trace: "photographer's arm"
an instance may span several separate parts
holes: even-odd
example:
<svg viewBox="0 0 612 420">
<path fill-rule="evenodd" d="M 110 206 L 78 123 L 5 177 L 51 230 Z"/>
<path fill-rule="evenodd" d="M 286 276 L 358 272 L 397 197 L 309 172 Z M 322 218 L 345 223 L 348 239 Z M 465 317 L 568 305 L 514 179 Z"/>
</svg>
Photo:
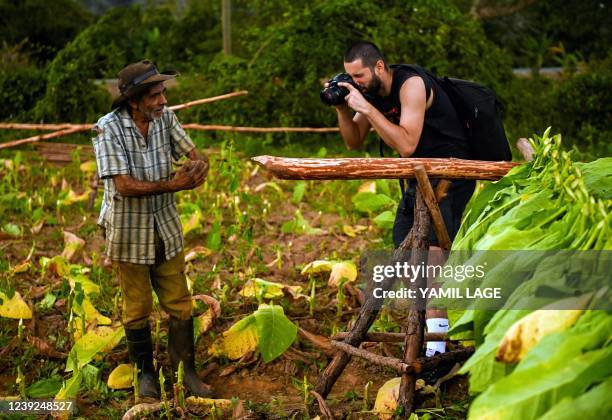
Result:
<svg viewBox="0 0 612 420">
<path fill-rule="evenodd" d="M 410 157 L 416 149 L 422 131 L 426 106 L 425 86 L 423 80 L 419 77 L 412 77 L 403 84 L 400 90 L 400 99 L 402 110 L 399 125 L 393 124 L 379 111 L 364 98 L 359 91 L 348 84 L 350 92 L 346 99 L 349 106 L 360 114 L 365 115 L 372 126 L 383 140 L 387 144 L 399 153 L 403 157 Z"/>
<path fill-rule="evenodd" d="M 338 106 L 336 108 L 338 116 L 338 122 L 341 135 L 348 149 L 351 150 L 356 149 L 362 146 L 365 138 L 369 130 L 370 126 L 368 119 L 363 115 L 359 113 L 354 114 L 346 104 Z"/>
</svg>

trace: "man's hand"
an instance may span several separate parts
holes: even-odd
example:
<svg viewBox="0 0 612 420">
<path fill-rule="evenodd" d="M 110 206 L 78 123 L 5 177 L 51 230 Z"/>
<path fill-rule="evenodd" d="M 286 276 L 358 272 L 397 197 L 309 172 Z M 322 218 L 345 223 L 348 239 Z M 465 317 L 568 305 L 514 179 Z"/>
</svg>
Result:
<svg viewBox="0 0 612 420">
<path fill-rule="evenodd" d="M 208 170 L 208 162 L 201 160 L 188 160 L 176 173 L 171 181 L 172 185 L 177 190 L 184 190 L 193 189 L 201 185 L 205 180 Z"/>
<path fill-rule="evenodd" d="M 359 90 L 358 90 L 350 84 L 341 82 L 337 85 L 347 88 L 349 90 L 349 94 L 345 97 L 345 101 L 348 106 L 355 111 L 367 116 L 371 110 L 372 106 L 363 96 Z"/>
</svg>

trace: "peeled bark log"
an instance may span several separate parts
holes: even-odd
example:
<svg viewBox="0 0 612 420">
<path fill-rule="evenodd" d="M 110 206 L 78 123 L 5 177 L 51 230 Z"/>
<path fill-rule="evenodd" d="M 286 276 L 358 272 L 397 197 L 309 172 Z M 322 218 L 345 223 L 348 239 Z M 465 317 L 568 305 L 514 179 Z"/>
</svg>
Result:
<svg viewBox="0 0 612 420">
<path fill-rule="evenodd" d="M 326 159 L 300 158 L 288 158 L 269 156 L 258 156 L 251 159 L 280 179 L 301 180 L 368 179 L 398 179 L 415 178 L 415 166 L 422 165 L 430 178 L 498 180 L 519 163 L 501 161 L 497 162 L 455 159 L 455 158 L 352 158 Z"/>
</svg>

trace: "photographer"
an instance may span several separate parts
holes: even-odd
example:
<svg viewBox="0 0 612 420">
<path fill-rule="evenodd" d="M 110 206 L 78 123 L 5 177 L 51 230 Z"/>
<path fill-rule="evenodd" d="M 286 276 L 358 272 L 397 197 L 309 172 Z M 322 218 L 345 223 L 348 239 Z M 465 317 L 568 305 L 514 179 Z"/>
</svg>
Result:
<svg viewBox="0 0 612 420">
<path fill-rule="evenodd" d="M 322 100 L 336 108 L 341 135 L 350 150 L 362 146 L 367 133 L 373 128 L 384 142 L 403 158 L 417 157 L 440 158 L 469 158 L 469 145 L 463 128 L 455 110 L 444 90 L 432 78 L 400 65 L 388 66 L 379 49 L 371 42 L 359 41 L 350 46 L 344 56 L 344 67 L 347 75 L 336 77 L 326 84 L 326 88 L 321 95 Z M 439 205 L 451 241 L 458 232 L 463 211 L 474 190 L 475 181 L 453 181 L 447 196 Z M 416 185 L 412 179 L 406 187 L 397 211 L 393 231 L 394 245 L 398 247 L 413 225 Z M 427 310 L 427 327 L 430 332 L 448 332 L 447 311 Z M 445 342 L 428 342 L 426 356 L 445 351 Z M 430 233 L 430 250 L 441 250 L 432 229 Z M 338 99 L 346 92 L 343 102 Z M 440 251 L 431 255 L 441 255 Z"/>
</svg>

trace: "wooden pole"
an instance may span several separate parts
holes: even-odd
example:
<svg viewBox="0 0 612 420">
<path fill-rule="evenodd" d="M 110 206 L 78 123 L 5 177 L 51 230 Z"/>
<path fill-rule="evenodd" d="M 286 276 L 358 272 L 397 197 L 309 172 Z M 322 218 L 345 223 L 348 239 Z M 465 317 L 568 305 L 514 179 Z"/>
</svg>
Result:
<svg viewBox="0 0 612 420">
<path fill-rule="evenodd" d="M 207 131 L 221 131 L 242 132 L 261 133 L 284 132 L 302 132 L 325 133 L 339 132 L 339 128 L 331 127 L 316 128 L 310 127 L 246 127 L 222 125 L 204 125 L 191 123 L 183 125 L 184 129 Z"/>
<path fill-rule="evenodd" d="M 402 342 L 405 340 L 405 333 L 379 332 L 368 332 L 365 336 L 363 342 L 385 342 L 389 343 Z M 424 335 L 424 341 L 445 341 L 450 339 L 446 333 L 425 333 Z M 331 337 L 332 340 L 341 341 L 345 339 L 348 334 L 347 332 L 340 332 Z M 471 338 L 459 338 L 454 341 L 469 341 L 474 340 Z"/>
<path fill-rule="evenodd" d="M 301 180 L 314 179 L 322 180 L 345 179 L 392 179 L 415 178 L 415 166 L 422 165 L 430 177 L 435 178 L 460 179 L 475 179 L 498 180 L 519 163 L 501 161 L 497 162 L 458 159 L 452 158 L 350 158 L 328 159 L 298 158 L 288 158 L 269 156 L 258 156 L 251 159 L 281 179 Z"/>
<path fill-rule="evenodd" d="M 81 126 L 90 128 L 94 126 L 91 124 L 74 124 L 70 123 L 50 124 L 21 123 L 0 123 L 0 129 L 26 130 L 52 130 L 54 131 L 78 127 L 76 126 Z"/>
<path fill-rule="evenodd" d="M 344 339 L 344 343 L 353 347 L 358 347 L 364 340 L 370 327 L 377 317 L 380 311 L 380 302 L 376 301 L 372 294 L 369 294 L 364 304 L 360 309 L 359 313 L 352 329 L 349 331 Z M 429 230 L 429 217 L 427 214 L 427 209 L 422 199 L 417 198 L 415 209 L 415 222 L 412 229 L 406 236 L 398 248 L 394 251 L 390 265 L 404 261 L 406 252 L 418 246 L 423 240 L 427 241 L 425 232 L 425 238 L 420 234 L 415 234 L 415 226 L 419 226 L 422 223 L 426 223 L 426 229 Z M 326 398 L 340 375 L 351 359 L 351 355 L 343 351 L 337 351 L 333 358 L 318 378 L 315 390 L 324 398 Z M 387 277 L 377 286 L 384 290 L 388 290 L 397 280 L 392 277 Z M 424 214 L 427 220 L 422 220 Z M 419 192 L 416 197 L 420 197 Z"/>
<path fill-rule="evenodd" d="M 4 149 L 24 144 L 33 143 L 40 141 L 59 137 L 91 129 L 91 126 L 85 125 L 78 125 L 80 126 L 68 128 L 51 133 L 43 135 L 39 135 L 23 139 L 17 140 L 12 141 L 4 143 L 0 143 L 0 149 Z"/>
<path fill-rule="evenodd" d="M 439 245 L 443 250 L 450 250 L 452 243 L 447 230 L 443 219 L 433 190 L 424 167 L 419 165 L 420 166 L 415 167 L 415 174 L 421 193 L 430 213 L 434 228 L 435 233 L 438 239 Z"/>
<path fill-rule="evenodd" d="M 435 190 L 435 197 L 437 202 L 439 203 L 445 198 L 450 187 L 452 183 L 451 181 L 445 179 L 441 179 L 438 183 Z"/>
<path fill-rule="evenodd" d="M 232 54 L 231 29 L 231 0 L 222 0 L 222 29 L 223 45 L 223 49 L 224 53 L 228 55 Z"/>
<path fill-rule="evenodd" d="M 408 368 L 408 366 L 400 360 L 396 358 L 383 356 L 352 346 L 342 342 L 335 341 L 331 341 L 332 346 L 352 356 L 357 356 L 378 365 L 388 367 L 393 369 L 399 373 L 405 372 Z"/>
<path fill-rule="evenodd" d="M 202 99 L 196 100 L 189 102 L 168 107 L 170 110 L 175 111 L 184 109 L 189 108 L 194 106 L 226 99 L 228 99 L 239 96 L 247 95 L 249 91 L 243 90 L 242 91 L 234 92 L 230 93 Z"/>
<path fill-rule="evenodd" d="M 418 359 L 424 340 L 425 310 L 425 301 L 421 293 L 417 291 L 410 308 L 405 326 L 405 346 L 403 362 L 410 365 Z M 416 195 L 414 222 L 411 233 L 414 237 L 411 252 L 411 265 L 419 265 L 427 260 L 427 253 L 429 249 L 429 232 L 431 220 L 424 198 L 422 186 L 419 182 Z M 404 413 L 410 414 L 413 410 L 413 405 L 416 380 L 416 375 L 411 372 L 404 372 L 401 377 L 398 402 L 404 409 Z M 413 291 L 425 287 L 427 283 L 427 276 L 420 275 L 410 286 Z M 421 178 L 426 171 L 421 165 L 415 169 Z"/>
</svg>

